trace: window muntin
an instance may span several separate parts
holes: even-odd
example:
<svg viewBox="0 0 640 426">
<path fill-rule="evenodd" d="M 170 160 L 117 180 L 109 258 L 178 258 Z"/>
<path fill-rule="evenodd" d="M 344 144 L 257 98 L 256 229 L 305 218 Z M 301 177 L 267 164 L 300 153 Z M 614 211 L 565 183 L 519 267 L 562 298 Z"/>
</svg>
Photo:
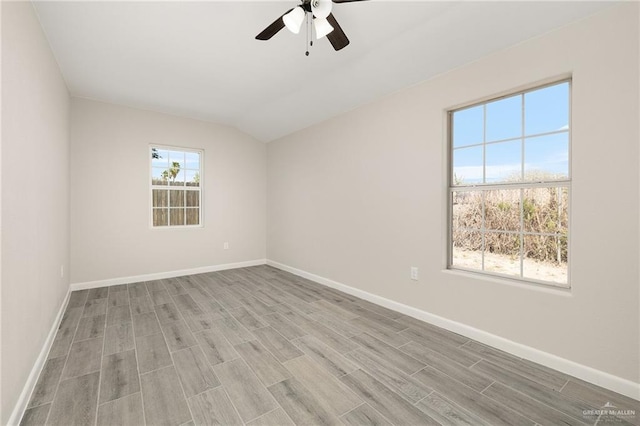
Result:
<svg viewBox="0 0 640 426">
<path fill-rule="evenodd" d="M 449 194 L 450 230 L 448 267 L 554 285 L 568 287 L 568 257 L 570 170 L 570 81 L 563 81 L 450 112 L 450 177 Z"/>
<path fill-rule="evenodd" d="M 201 206 L 202 198 L 202 165 L 203 151 L 199 150 L 158 146 L 151 146 L 150 150 L 151 166 L 150 180 L 151 184 L 151 227 L 196 227 L 202 225 L 202 210 Z"/>
</svg>

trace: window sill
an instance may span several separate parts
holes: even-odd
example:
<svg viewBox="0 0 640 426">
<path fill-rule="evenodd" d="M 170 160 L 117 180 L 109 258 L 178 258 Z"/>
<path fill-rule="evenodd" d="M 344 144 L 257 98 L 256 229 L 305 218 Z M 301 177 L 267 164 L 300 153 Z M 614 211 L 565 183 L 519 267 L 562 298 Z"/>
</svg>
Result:
<svg viewBox="0 0 640 426">
<path fill-rule="evenodd" d="M 560 285 L 548 284 L 540 282 L 516 279 L 500 276 L 460 269 L 452 269 L 448 268 L 442 270 L 443 273 L 449 275 L 484 281 L 501 285 L 506 285 L 523 289 L 536 291 L 569 297 L 573 297 L 570 285 Z"/>
<path fill-rule="evenodd" d="M 191 226 L 150 226 L 149 229 L 152 230 L 174 230 L 172 231 L 179 230 L 194 230 L 203 229 L 205 225 L 195 225 Z"/>
</svg>

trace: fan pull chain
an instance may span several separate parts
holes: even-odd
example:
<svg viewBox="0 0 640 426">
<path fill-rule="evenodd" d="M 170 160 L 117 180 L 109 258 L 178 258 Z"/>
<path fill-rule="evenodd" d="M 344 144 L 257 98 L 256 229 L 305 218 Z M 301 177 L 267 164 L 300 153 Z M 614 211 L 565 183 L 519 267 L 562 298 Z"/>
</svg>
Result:
<svg viewBox="0 0 640 426">
<path fill-rule="evenodd" d="M 310 13 L 310 17 L 308 26 L 309 28 L 309 45 L 312 46 L 313 46 L 313 15 L 314 14 Z"/>
<path fill-rule="evenodd" d="M 310 52 L 309 51 L 309 46 L 310 46 L 314 45 L 312 39 L 310 42 L 310 36 L 311 28 L 310 24 L 309 13 L 306 13 L 306 25 L 307 29 L 306 34 L 306 43 L 307 49 L 305 53 L 306 56 L 309 56 Z"/>
</svg>

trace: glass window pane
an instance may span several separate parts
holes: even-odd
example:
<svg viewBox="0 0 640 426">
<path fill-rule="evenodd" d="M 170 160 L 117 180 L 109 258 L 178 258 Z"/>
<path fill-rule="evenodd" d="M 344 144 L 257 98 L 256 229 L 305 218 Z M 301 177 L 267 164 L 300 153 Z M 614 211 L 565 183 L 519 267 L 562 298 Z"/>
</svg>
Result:
<svg viewBox="0 0 640 426">
<path fill-rule="evenodd" d="M 520 231 L 520 189 L 514 190 L 496 190 L 484 191 L 484 201 L 485 229 L 489 230 L 510 231 Z"/>
<path fill-rule="evenodd" d="M 565 188 L 560 188 L 551 187 L 547 188 L 530 188 L 524 190 L 523 211 L 523 217 L 524 229 L 526 232 L 545 233 L 554 233 L 561 232 L 563 228 L 562 220 L 566 225 L 567 215 L 567 211 L 566 198 L 562 196 L 565 192 Z"/>
<path fill-rule="evenodd" d="M 524 253 L 523 270 L 524 278 L 553 282 L 563 284 L 567 284 L 567 241 L 566 236 L 550 237 L 552 236 L 525 235 L 524 240 Z"/>
<path fill-rule="evenodd" d="M 184 186 L 185 172 L 172 166 L 169 170 L 170 175 L 169 184 L 172 186 Z"/>
<path fill-rule="evenodd" d="M 463 185 L 483 182 L 483 146 L 477 146 L 475 147 L 455 149 L 453 152 L 453 179 L 454 185 Z"/>
<path fill-rule="evenodd" d="M 199 209 L 197 208 L 187 208 L 186 211 L 186 224 L 189 225 L 198 225 L 199 223 Z"/>
<path fill-rule="evenodd" d="M 486 142 L 518 137 L 522 135 L 522 95 L 517 95 L 486 104 Z"/>
<path fill-rule="evenodd" d="M 152 206 L 155 207 L 168 207 L 168 198 L 167 191 L 165 190 L 157 190 L 155 188 L 152 192 Z"/>
<path fill-rule="evenodd" d="M 199 207 L 199 200 L 200 192 L 198 191 L 186 191 L 186 206 L 189 207 Z"/>
<path fill-rule="evenodd" d="M 186 186 L 196 186 L 194 187 L 200 186 L 200 175 L 199 171 L 186 170 L 185 173 Z"/>
<path fill-rule="evenodd" d="M 521 140 L 497 143 L 486 145 L 486 183 L 512 182 L 521 180 L 522 168 Z"/>
<path fill-rule="evenodd" d="M 458 147 L 470 145 L 479 144 L 483 142 L 484 110 L 482 105 L 454 112 L 452 117 L 453 123 L 453 147 Z"/>
<path fill-rule="evenodd" d="M 157 148 L 152 148 L 151 154 L 152 160 L 152 166 L 157 167 L 161 167 L 166 168 L 168 165 L 168 151 Z"/>
<path fill-rule="evenodd" d="M 525 94 L 525 134 L 529 135 L 569 129 L 569 83 L 565 82 L 560 84 L 533 91 Z"/>
<path fill-rule="evenodd" d="M 476 231 L 470 231 L 454 230 L 452 234 L 453 240 L 452 266 L 462 268 L 469 269 L 482 270 L 482 236 L 480 232 Z"/>
<path fill-rule="evenodd" d="M 200 168 L 200 155 L 199 153 L 191 152 L 186 152 L 185 155 L 185 169 L 199 170 Z"/>
<path fill-rule="evenodd" d="M 169 151 L 169 164 L 173 164 L 175 162 L 179 163 L 180 167 L 184 168 L 185 162 L 185 152 L 181 151 Z"/>
<path fill-rule="evenodd" d="M 466 228 L 479 229 L 482 227 L 482 220 L 483 216 L 482 209 L 482 191 L 462 191 L 452 193 L 452 229 Z"/>
<path fill-rule="evenodd" d="M 491 232 L 485 232 L 484 267 L 485 271 L 515 276 L 520 276 L 520 235 L 518 234 Z"/>
<path fill-rule="evenodd" d="M 170 206 L 173 207 L 182 207 L 184 206 L 185 198 L 185 191 L 183 190 L 170 190 Z"/>
<path fill-rule="evenodd" d="M 562 133 L 545 136 L 528 138 L 525 139 L 525 180 L 534 181 L 550 180 L 567 179 L 569 175 L 569 168 L 568 133 Z"/>
<path fill-rule="evenodd" d="M 168 175 L 166 172 L 167 168 L 154 168 L 156 167 L 152 168 L 152 184 L 155 185 L 167 185 L 168 181 L 167 179 Z"/>
<path fill-rule="evenodd" d="M 184 208 L 175 208 L 170 209 L 170 225 L 173 226 L 181 226 L 185 224 L 185 219 Z"/>
<path fill-rule="evenodd" d="M 167 226 L 168 224 L 168 209 L 153 209 L 153 226 Z"/>
</svg>

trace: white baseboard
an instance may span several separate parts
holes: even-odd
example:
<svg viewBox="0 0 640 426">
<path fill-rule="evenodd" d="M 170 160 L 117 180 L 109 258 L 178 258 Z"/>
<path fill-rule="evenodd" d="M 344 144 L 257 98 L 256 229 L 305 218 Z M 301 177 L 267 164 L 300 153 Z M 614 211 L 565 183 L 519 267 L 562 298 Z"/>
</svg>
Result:
<svg viewBox="0 0 640 426">
<path fill-rule="evenodd" d="M 95 288 L 115 285 L 126 284 L 170 278 L 225 270 L 266 264 L 266 259 L 259 259 L 255 260 L 234 263 L 224 264 L 202 267 L 164 272 L 117 278 L 69 284 L 72 291 Z"/>
<path fill-rule="evenodd" d="M 46 362 L 50 349 L 52 345 L 68 303 L 71 291 L 72 290 L 68 290 L 41 350 L 21 392 L 7 424 L 12 426 L 19 424 L 26 409 L 29 401 L 34 390 L 41 372 Z"/>
<path fill-rule="evenodd" d="M 520 357 L 548 367 L 640 401 L 640 384 L 575 362 L 493 334 L 398 302 L 347 285 L 271 260 L 267 260 L 267 264 L 274 267 L 371 302 L 440 327 Z"/>
</svg>

